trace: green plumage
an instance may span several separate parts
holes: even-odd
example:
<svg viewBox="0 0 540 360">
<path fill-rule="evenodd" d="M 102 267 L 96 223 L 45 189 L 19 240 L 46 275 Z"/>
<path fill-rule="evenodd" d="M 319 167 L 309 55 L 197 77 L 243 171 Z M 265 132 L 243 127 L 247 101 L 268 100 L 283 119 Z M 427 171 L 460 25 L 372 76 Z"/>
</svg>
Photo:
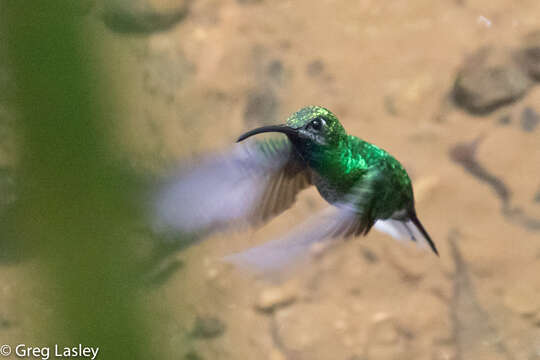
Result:
<svg viewBox="0 0 540 360">
<path fill-rule="evenodd" d="M 297 140 L 295 148 L 307 163 L 314 177 L 314 182 L 322 196 L 331 203 L 347 201 L 347 197 L 354 192 L 354 188 L 365 182 L 370 184 L 370 203 L 366 204 L 365 199 L 357 205 L 370 206 L 372 220 L 389 218 L 397 211 L 413 208 L 413 196 L 411 182 L 407 173 L 400 163 L 386 151 L 376 146 L 347 133 L 335 115 L 325 108 L 314 106 L 302 109 L 291 116 L 287 121 L 287 125 L 297 129 L 304 127 L 316 118 L 322 118 L 326 124 L 319 132 L 321 141 L 312 141 L 309 137 L 307 141 Z"/>
<path fill-rule="evenodd" d="M 411 239 L 416 240 L 414 229 L 427 241 L 436 254 L 436 249 L 429 236 L 416 216 L 412 185 L 406 170 L 394 157 L 382 149 L 347 133 L 335 115 L 327 109 L 319 106 L 308 106 L 290 116 L 284 125 L 262 127 L 248 132 L 240 137 L 239 141 L 256 134 L 264 132 L 280 132 L 287 135 L 288 141 L 276 147 L 288 155 L 288 160 L 277 178 L 277 184 L 302 184 L 291 191 L 272 182 L 271 191 L 265 194 L 265 199 L 291 199 L 290 193 L 294 202 L 296 193 L 310 184 L 315 185 L 322 197 L 330 203 L 353 212 L 356 216 L 353 220 L 339 225 L 340 229 L 332 232 L 332 236 L 345 236 L 367 234 L 377 220 L 391 219 L 403 223 L 399 231 L 405 229 Z M 260 207 L 267 218 L 271 214 L 277 214 L 287 207 L 275 205 L 281 201 L 271 201 L 271 210 L 266 206 Z M 300 182 L 293 180 L 300 177 L 307 180 Z M 267 144 L 272 143 L 276 146 L 275 140 L 270 140 Z M 290 206 L 291 201 L 285 201 L 286 206 Z"/>
</svg>

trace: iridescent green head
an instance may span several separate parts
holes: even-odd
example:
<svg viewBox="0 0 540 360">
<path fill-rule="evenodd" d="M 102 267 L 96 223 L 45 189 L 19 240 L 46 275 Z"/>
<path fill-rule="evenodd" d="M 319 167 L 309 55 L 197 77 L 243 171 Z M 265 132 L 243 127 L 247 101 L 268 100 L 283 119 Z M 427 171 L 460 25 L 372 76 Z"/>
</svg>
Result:
<svg viewBox="0 0 540 360">
<path fill-rule="evenodd" d="M 332 145 L 337 143 L 346 136 L 346 132 L 342 125 L 334 114 L 326 108 L 318 106 L 309 106 L 303 108 L 290 116 L 285 123 L 290 127 L 299 130 L 301 136 L 313 140 L 313 141 L 322 145 L 328 144 Z"/>
<path fill-rule="evenodd" d="M 238 141 L 241 141 L 253 135 L 264 132 L 280 132 L 286 134 L 290 139 L 294 143 L 325 145 L 337 145 L 342 140 L 346 138 L 346 132 L 335 115 L 326 108 L 318 106 L 309 106 L 301 109 L 293 114 L 287 119 L 286 124 L 273 126 L 267 126 L 255 129 L 248 132 L 239 137 Z"/>
</svg>

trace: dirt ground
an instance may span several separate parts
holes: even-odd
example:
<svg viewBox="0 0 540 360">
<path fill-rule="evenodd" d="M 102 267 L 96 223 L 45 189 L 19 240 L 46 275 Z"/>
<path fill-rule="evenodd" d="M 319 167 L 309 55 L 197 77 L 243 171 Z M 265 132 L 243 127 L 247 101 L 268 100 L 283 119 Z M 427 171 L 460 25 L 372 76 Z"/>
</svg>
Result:
<svg viewBox="0 0 540 360">
<path fill-rule="evenodd" d="M 440 257 L 372 231 L 367 237 L 348 242 L 299 270 L 285 284 L 270 284 L 220 262 L 220 257 L 276 237 L 326 205 L 313 188 L 302 193 L 294 207 L 258 230 L 217 234 L 174 255 L 183 265 L 162 285 L 150 288 L 143 296 L 148 303 L 159 304 L 150 316 L 157 325 L 152 341 L 175 359 L 364 360 L 388 359 L 479 360 L 511 359 L 540 360 L 540 126 L 525 127 L 526 120 L 540 114 L 540 86 L 533 85 L 520 100 L 482 116 L 472 115 L 452 103 L 450 95 L 457 73 L 468 55 L 485 46 L 507 49 L 518 47 L 524 34 L 540 29 L 540 3 L 536 0 L 420 0 L 410 1 L 344 0 L 298 1 L 194 0 L 186 17 L 169 30 L 148 34 L 116 33 L 103 25 L 103 34 L 111 41 L 111 51 L 119 54 L 113 69 L 124 82 L 117 85 L 128 106 L 116 130 L 127 160 L 143 172 L 163 173 L 190 157 L 229 146 L 241 132 L 262 124 L 281 123 L 291 113 L 308 104 L 324 105 L 338 116 L 348 132 L 383 147 L 402 162 L 413 180 L 419 216 L 439 248 Z M 34 290 L 16 285 L 16 280 L 32 274 L 32 264 L 0 266 L 0 293 L 3 299 L 0 311 L 0 335 L 6 339 L 16 339 L 32 330 L 31 315 L 42 314 L 37 301 L 31 314 L 10 311 L 22 294 L 32 296 Z M 507 199 L 500 195 L 501 186 L 509 192 Z"/>
</svg>

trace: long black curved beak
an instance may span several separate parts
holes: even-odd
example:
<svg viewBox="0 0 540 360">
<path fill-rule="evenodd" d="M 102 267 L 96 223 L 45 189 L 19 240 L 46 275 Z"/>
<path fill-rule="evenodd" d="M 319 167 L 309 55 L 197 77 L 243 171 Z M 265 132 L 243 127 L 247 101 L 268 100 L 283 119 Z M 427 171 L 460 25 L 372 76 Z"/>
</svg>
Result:
<svg viewBox="0 0 540 360">
<path fill-rule="evenodd" d="M 285 134 L 289 136 L 298 136 L 298 130 L 290 127 L 286 125 L 274 125 L 272 126 L 265 126 L 254 129 L 247 132 L 241 135 L 237 140 L 237 142 L 241 142 L 247 138 L 260 133 L 271 132 L 277 132 Z"/>
</svg>

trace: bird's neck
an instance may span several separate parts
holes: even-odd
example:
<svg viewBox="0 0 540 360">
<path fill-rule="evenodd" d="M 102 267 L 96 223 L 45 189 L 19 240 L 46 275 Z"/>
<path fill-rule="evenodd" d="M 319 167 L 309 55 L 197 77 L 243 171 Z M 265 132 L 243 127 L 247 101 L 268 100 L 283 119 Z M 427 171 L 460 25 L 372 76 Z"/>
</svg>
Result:
<svg viewBox="0 0 540 360">
<path fill-rule="evenodd" d="M 348 141 L 346 139 L 333 146 L 328 146 L 316 145 L 311 148 L 304 157 L 307 162 L 309 167 L 321 177 L 325 179 L 331 184 L 337 187 L 347 187 L 355 181 L 354 169 L 351 166 L 353 155 Z"/>
</svg>

